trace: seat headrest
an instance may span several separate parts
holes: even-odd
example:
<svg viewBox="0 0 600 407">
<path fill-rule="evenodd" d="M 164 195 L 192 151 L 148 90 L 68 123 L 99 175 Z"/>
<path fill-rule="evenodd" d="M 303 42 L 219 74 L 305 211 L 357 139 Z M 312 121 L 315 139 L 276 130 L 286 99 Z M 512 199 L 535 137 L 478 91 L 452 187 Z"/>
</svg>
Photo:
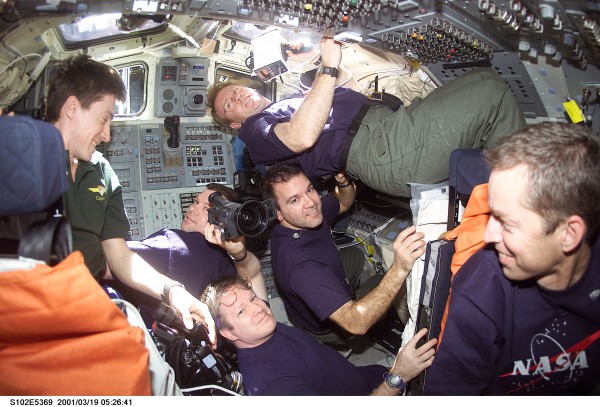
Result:
<svg viewBox="0 0 600 407">
<path fill-rule="evenodd" d="M 27 116 L 0 116 L 0 216 L 7 216 L 37 213 L 45 210 L 56 202 L 68 188 L 65 147 L 60 133 L 57 128 L 50 124 Z"/>
<path fill-rule="evenodd" d="M 463 195 L 470 196 L 473 188 L 478 185 L 488 183 L 491 170 L 485 159 L 484 154 L 482 149 L 456 149 L 451 152 L 449 163 L 449 185 L 454 187 L 459 194 Z"/>
</svg>

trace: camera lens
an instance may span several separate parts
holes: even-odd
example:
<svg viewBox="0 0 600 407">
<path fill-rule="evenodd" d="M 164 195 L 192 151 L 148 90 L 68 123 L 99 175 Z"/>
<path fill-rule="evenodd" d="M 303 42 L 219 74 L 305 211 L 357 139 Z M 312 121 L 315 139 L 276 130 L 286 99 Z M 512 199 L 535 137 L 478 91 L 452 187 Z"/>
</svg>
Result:
<svg viewBox="0 0 600 407">
<path fill-rule="evenodd" d="M 248 201 L 241 205 L 236 212 L 236 227 L 242 234 L 250 237 L 254 237 L 259 235 L 266 230 L 268 222 L 268 215 L 264 206 L 259 201 Z"/>
</svg>

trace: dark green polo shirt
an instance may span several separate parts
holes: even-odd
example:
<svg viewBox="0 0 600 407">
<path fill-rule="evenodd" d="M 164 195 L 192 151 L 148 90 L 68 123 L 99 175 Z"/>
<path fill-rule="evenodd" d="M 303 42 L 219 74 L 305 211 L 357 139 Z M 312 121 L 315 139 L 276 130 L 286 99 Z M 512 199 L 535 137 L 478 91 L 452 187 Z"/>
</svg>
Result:
<svg viewBox="0 0 600 407">
<path fill-rule="evenodd" d="M 72 228 L 73 238 L 73 248 L 82 252 L 87 266 L 96 279 L 105 268 L 106 260 L 101 245 L 102 241 L 113 238 L 128 239 L 129 224 L 123 204 L 122 189 L 117 176 L 107 160 L 97 151 L 90 162 L 79 161 L 74 182 L 71 174 L 70 165 L 67 165 L 70 188 L 65 194 L 66 213 Z"/>
</svg>

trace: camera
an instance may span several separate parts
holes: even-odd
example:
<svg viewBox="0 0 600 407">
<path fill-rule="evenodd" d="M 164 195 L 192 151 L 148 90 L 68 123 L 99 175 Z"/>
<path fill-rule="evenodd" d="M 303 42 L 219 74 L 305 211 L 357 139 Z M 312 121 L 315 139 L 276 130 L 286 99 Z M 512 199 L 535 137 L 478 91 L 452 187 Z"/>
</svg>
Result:
<svg viewBox="0 0 600 407">
<path fill-rule="evenodd" d="M 228 350 L 225 344 L 221 348 L 219 353 L 214 352 L 211 346 L 207 331 L 204 325 L 195 323 L 191 330 L 187 329 L 176 310 L 162 302 L 156 310 L 154 316 L 155 320 L 152 331 L 153 340 L 166 362 L 173 368 L 176 383 L 182 390 L 187 389 L 192 395 L 218 395 L 236 393 L 240 395 L 246 394 L 241 373 L 237 372 L 237 355 L 234 348 Z"/>
<path fill-rule="evenodd" d="M 209 197 L 209 202 L 214 205 L 208 209 L 208 223 L 219 226 L 222 238 L 228 240 L 244 235 L 250 237 L 256 237 L 263 233 L 267 228 L 270 222 L 276 218 L 275 206 L 272 199 L 261 201 L 250 199 L 242 203 L 231 202 L 226 200 L 220 193 L 214 192 Z"/>
</svg>

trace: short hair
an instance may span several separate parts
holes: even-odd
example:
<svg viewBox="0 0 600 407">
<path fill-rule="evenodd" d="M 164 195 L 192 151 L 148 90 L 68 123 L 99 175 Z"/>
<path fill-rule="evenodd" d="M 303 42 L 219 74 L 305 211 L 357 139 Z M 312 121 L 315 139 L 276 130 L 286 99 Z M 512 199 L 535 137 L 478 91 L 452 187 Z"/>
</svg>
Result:
<svg viewBox="0 0 600 407">
<path fill-rule="evenodd" d="M 286 163 L 277 163 L 267 169 L 262 178 L 260 186 L 261 193 L 264 199 L 272 199 L 275 203 L 277 210 L 279 206 L 276 199 L 274 191 L 274 184 L 281 183 L 287 183 L 291 179 L 303 173 L 299 166 Z"/>
<path fill-rule="evenodd" d="M 217 114 L 214 108 L 216 98 L 219 92 L 227 86 L 235 84 L 234 81 L 228 80 L 227 81 L 217 82 L 208 88 L 206 107 L 210 109 L 210 111 L 213 121 L 224 127 L 229 127 L 231 122 L 225 118 L 220 118 Z"/>
<path fill-rule="evenodd" d="M 126 94 L 126 88 L 117 70 L 111 66 L 95 61 L 88 55 L 78 55 L 69 58 L 58 64 L 52 71 L 46 103 L 46 121 L 53 123 L 59 120 L 61 110 L 67 99 L 71 96 L 76 96 L 83 108 L 88 109 L 93 103 L 98 101 L 107 95 L 114 95 L 117 100 L 125 102 Z"/>
<path fill-rule="evenodd" d="M 219 92 L 226 87 L 232 85 L 237 85 L 241 86 L 254 88 L 253 84 L 254 83 L 250 80 L 239 78 L 234 79 L 230 79 L 223 81 L 217 82 L 208 88 L 206 106 L 210 111 L 213 121 L 224 127 L 230 127 L 231 121 L 225 118 L 220 118 L 217 114 L 214 108 L 216 98 Z"/>
<path fill-rule="evenodd" d="M 242 195 L 230 188 L 222 184 L 214 183 L 210 183 L 206 185 L 206 189 L 208 189 L 219 193 L 228 201 L 238 203 L 242 203 L 243 199 Z"/>
<path fill-rule="evenodd" d="M 510 136 L 504 137 L 497 146 L 485 151 L 485 156 L 493 170 L 506 170 L 521 164 L 527 165 L 528 185 L 524 203 L 527 207 L 542 216 L 546 222 L 546 233 L 552 233 L 564 219 L 573 214 L 581 216 L 588 228 L 586 239 L 590 246 L 598 236 L 600 225 L 600 154 L 600 140 L 598 135 L 581 125 L 553 122 L 545 122 L 540 124 L 531 125 Z"/>
<path fill-rule="evenodd" d="M 226 318 L 222 317 L 220 313 L 220 301 L 221 297 L 224 293 L 233 289 L 234 288 L 251 291 L 252 287 L 248 280 L 237 275 L 227 275 L 223 276 L 220 276 L 210 282 L 201 295 L 200 300 L 207 305 L 208 309 L 216 324 L 218 329 L 222 328 L 229 329 L 233 328 Z"/>
</svg>

